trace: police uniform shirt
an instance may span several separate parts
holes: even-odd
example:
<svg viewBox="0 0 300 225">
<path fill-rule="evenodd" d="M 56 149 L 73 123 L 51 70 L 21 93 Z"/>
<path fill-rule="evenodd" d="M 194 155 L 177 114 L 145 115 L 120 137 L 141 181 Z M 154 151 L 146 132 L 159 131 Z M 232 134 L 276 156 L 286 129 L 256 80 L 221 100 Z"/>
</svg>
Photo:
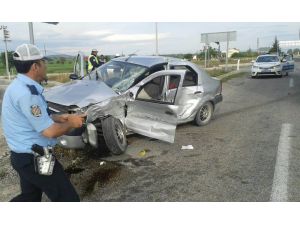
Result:
<svg viewBox="0 0 300 225">
<path fill-rule="evenodd" d="M 42 95 L 43 87 L 38 83 L 27 76 L 22 74 L 18 74 L 17 78 L 9 85 L 4 95 L 2 106 L 2 122 L 4 134 L 9 147 L 13 151 L 17 153 L 32 153 L 31 148 L 33 144 L 37 144 L 41 146 L 54 146 L 56 143 L 56 139 L 47 138 L 41 134 L 43 131 L 51 126 L 54 122 L 48 114 L 47 109 L 47 103 Z"/>
</svg>

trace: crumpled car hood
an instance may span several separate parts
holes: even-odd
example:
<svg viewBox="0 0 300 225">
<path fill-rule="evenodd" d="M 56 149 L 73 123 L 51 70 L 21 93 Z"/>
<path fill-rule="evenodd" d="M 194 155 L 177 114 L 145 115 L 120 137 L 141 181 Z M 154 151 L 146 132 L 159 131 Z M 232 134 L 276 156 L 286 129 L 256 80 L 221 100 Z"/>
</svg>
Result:
<svg viewBox="0 0 300 225">
<path fill-rule="evenodd" d="M 88 105 L 101 102 L 110 98 L 114 96 L 119 96 L 115 92 L 102 81 L 84 80 L 76 80 L 62 85 L 51 88 L 45 91 L 44 95 L 47 101 L 66 106 L 75 105 L 82 107 L 88 106 Z"/>
</svg>

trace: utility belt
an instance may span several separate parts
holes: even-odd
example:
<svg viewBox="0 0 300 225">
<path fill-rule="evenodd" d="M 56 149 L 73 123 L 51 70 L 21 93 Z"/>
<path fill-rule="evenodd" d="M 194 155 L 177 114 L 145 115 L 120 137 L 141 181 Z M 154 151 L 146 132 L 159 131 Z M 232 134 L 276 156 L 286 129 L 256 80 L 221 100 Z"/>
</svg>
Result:
<svg viewBox="0 0 300 225">
<path fill-rule="evenodd" d="M 45 147 L 34 144 L 31 149 L 34 153 L 34 164 L 35 172 L 36 172 L 41 175 L 45 175 L 48 176 L 52 175 L 55 163 L 55 158 L 53 154 L 53 149 L 51 146 Z"/>
</svg>

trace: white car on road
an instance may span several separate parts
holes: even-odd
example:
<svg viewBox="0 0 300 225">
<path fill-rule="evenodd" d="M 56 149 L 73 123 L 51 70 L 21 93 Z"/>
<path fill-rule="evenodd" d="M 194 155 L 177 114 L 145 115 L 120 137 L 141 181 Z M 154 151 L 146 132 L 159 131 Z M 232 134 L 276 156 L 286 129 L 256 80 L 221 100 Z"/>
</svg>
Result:
<svg viewBox="0 0 300 225">
<path fill-rule="evenodd" d="M 289 72 L 293 72 L 294 70 L 294 63 L 291 57 L 286 56 L 281 61 L 278 55 L 259 55 L 253 65 L 252 64 L 251 74 L 252 78 L 254 78 L 263 75 L 273 75 L 277 76 L 282 77 L 282 75 L 288 75 Z"/>
</svg>

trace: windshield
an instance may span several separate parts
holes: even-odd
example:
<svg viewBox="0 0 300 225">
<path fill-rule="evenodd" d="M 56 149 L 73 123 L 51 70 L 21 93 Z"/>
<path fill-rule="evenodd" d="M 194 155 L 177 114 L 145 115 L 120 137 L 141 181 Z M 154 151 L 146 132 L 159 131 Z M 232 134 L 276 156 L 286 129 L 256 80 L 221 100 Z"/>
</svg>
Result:
<svg viewBox="0 0 300 225">
<path fill-rule="evenodd" d="M 279 60 L 280 59 L 276 56 L 262 56 L 258 58 L 256 62 L 278 62 Z"/>
<path fill-rule="evenodd" d="M 125 62 L 110 61 L 97 69 L 96 71 L 91 74 L 91 78 L 93 79 L 97 79 L 97 78 L 103 81 L 116 92 L 123 92 L 127 90 L 134 82 L 136 78 L 143 74 L 149 68 L 142 66 Z"/>
</svg>

